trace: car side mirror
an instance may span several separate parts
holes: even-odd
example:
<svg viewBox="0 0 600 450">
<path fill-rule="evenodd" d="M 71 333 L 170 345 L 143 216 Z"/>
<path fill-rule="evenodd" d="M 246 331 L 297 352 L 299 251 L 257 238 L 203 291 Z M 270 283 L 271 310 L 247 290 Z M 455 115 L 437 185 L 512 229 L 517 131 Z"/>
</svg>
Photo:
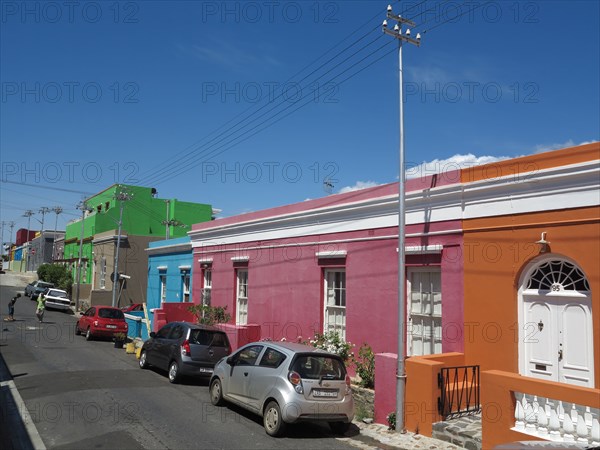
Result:
<svg viewBox="0 0 600 450">
<path fill-rule="evenodd" d="M 229 356 L 226 360 L 227 364 L 234 366 L 236 362 L 236 358 L 233 356 Z"/>
<path fill-rule="evenodd" d="M 156 333 L 154 332 L 150 332 L 150 336 L 151 338 L 155 338 L 156 337 Z"/>
</svg>

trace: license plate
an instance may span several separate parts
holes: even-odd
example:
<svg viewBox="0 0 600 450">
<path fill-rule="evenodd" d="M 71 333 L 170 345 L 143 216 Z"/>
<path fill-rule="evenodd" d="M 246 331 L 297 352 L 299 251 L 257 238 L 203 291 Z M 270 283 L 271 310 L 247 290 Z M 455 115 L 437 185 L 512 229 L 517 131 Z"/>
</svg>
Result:
<svg viewBox="0 0 600 450">
<path fill-rule="evenodd" d="M 335 390 L 313 390 L 312 392 L 314 397 L 333 397 L 333 398 L 337 397 L 339 391 Z"/>
<path fill-rule="evenodd" d="M 108 325 L 106 327 L 111 329 L 115 329 L 118 327 L 115 325 Z"/>
</svg>

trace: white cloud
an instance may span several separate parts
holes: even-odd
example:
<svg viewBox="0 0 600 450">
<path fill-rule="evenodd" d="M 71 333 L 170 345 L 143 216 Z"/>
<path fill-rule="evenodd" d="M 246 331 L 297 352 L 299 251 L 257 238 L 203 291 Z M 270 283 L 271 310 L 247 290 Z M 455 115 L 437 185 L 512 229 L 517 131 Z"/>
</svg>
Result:
<svg viewBox="0 0 600 450">
<path fill-rule="evenodd" d="M 406 178 L 411 179 L 436 174 L 443 173 L 475 166 L 492 163 L 508 159 L 510 157 L 502 156 L 476 156 L 472 154 L 458 154 L 446 159 L 437 159 L 417 165 L 409 163 L 407 165 Z"/>
<path fill-rule="evenodd" d="M 338 193 L 345 193 L 364 189 L 374 187 L 380 185 L 380 183 L 378 183 L 371 181 L 358 181 L 352 186 L 347 186 L 340 189 Z"/>
<path fill-rule="evenodd" d="M 563 143 L 545 144 L 538 144 L 535 148 L 534 153 L 541 153 L 554 150 L 583 145 L 592 143 L 597 142 L 596 140 L 586 141 L 577 144 L 571 139 Z"/>
</svg>

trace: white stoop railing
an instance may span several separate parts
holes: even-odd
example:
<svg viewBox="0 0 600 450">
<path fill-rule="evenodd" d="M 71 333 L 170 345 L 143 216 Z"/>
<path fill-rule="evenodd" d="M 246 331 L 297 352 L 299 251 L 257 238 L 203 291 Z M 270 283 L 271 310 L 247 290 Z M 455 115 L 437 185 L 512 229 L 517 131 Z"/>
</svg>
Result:
<svg viewBox="0 0 600 450">
<path fill-rule="evenodd" d="M 559 442 L 575 442 L 593 446 L 600 446 L 600 409 L 592 407 L 518 392 L 514 392 L 516 402 L 515 413 L 515 425 L 512 429 L 518 432 L 538 437 L 542 439 Z"/>
</svg>

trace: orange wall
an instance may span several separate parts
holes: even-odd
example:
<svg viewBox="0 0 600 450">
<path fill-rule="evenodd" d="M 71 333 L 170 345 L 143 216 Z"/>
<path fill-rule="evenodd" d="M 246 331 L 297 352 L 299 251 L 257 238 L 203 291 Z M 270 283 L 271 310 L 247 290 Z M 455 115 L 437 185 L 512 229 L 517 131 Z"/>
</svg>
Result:
<svg viewBox="0 0 600 450">
<path fill-rule="evenodd" d="M 464 221 L 464 315 L 465 325 L 464 342 L 466 364 L 481 364 L 481 370 L 497 369 L 512 372 L 518 372 L 518 284 L 521 273 L 529 261 L 540 255 L 539 245 L 534 242 L 539 240 L 542 232 L 547 232 L 546 239 L 551 242 L 550 253 L 570 258 L 577 263 L 587 276 L 592 293 L 592 308 L 594 337 L 596 344 L 600 336 L 600 263 L 600 206 L 585 208 L 468 220 Z M 600 346 L 594 350 L 595 366 L 595 387 L 600 386 Z"/>
<path fill-rule="evenodd" d="M 600 142 L 574 147 L 512 159 L 495 163 L 472 167 L 461 171 L 461 183 L 467 183 L 482 180 L 487 180 L 507 176 L 514 176 L 516 181 L 521 181 L 526 180 L 530 172 L 534 173 L 541 170 L 560 166 L 573 164 L 600 159 Z"/>
</svg>

